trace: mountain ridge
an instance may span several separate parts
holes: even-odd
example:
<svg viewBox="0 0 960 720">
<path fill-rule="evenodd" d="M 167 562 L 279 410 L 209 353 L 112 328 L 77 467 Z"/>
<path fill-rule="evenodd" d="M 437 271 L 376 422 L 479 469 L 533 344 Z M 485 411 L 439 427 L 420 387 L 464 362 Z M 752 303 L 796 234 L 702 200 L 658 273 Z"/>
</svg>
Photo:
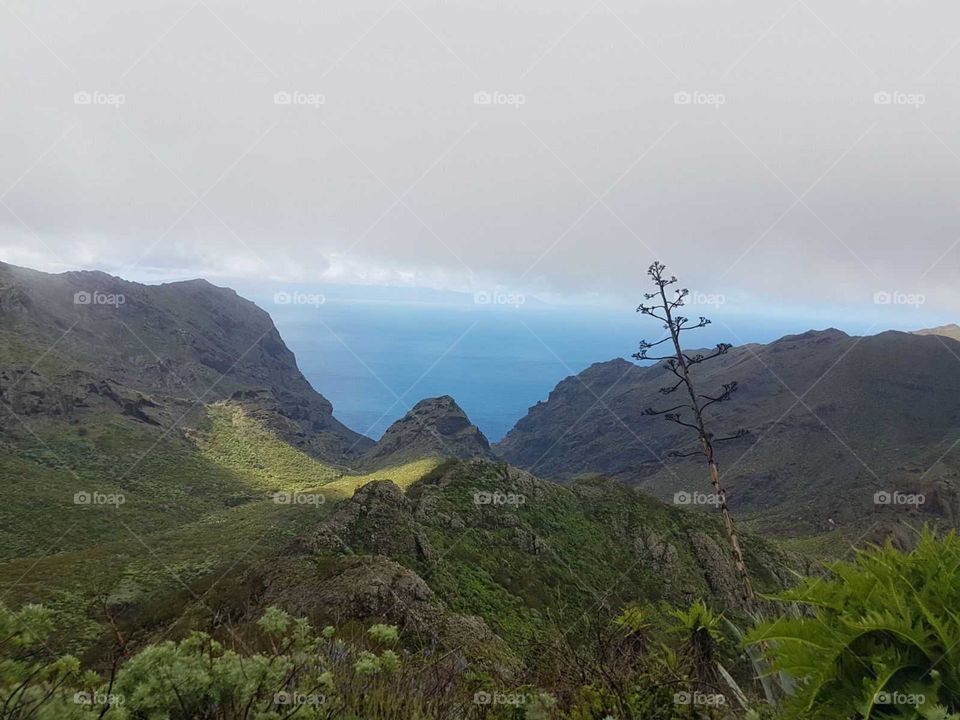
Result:
<svg viewBox="0 0 960 720">
<path fill-rule="evenodd" d="M 720 437 L 743 426 L 751 435 L 722 445 L 718 450 L 732 509 L 753 518 L 763 527 L 792 534 L 828 532 L 836 525 L 864 519 L 888 527 L 891 508 L 874 505 L 874 492 L 923 489 L 929 501 L 919 508 L 902 509 L 904 518 L 954 520 L 960 516 L 956 490 L 960 461 L 951 444 L 960 434 L 960 408 L 949 399 L 960 392 L 960 341 L 893 331 L 858 338 L 832 328 L 785 336 L 765 345 L 733 346 L 728 353 L 697 368 L 694 377 L 699 392 L 712 393 L 725 382 L 738 381 L 739 389 L 731 401 L 708 410 L 708 424 Z M 611 475 L 669 500 L 675 491 L 710 491 L 699 459 L 668 460 L 670 451 L 696 449 L 695 436 L 656 417 L 643 416 L 644 408 L 670 405 L 659 390 L 669 379 L 660 362 L 645 367 L 617 359 L 594 365 L 561 381 L 545 400 L 535 405 L 493 449 L 505 461 L 539 474 L 568 479 L 591 473 Z"/>
<path fill-rule="evenodd" d="M 960 341 L 960 325 L 953 323 L 929 328 L 920 329 L 913 331 L 913 334 L 922 335 L 932 335 L 945 337 Z"/>
<path fill-rule="evenodd" d="M 71 271 L 54 275 L 0 263 L 0 335 L 7 341 L 0 362 L 7 372 L 6 395 L 0 394 L 8 407 L 23 406 L 22 398 L 13 396 L 26 375 L 38 393 L 45 384 L 49 394 L 68 398 L 59 407 L 66 413 L 84 407 L 88 383 L 77 386 L 68 376 L 70 372 L 85 371 L 95 382 L 112 384 L 139 403 L 168 408 L 166 415 L 154 418 L 159 425 L 188 411 L 191 406 L 232 397 L 242 400 L 252 391 L 265 390 L 274 401 L 266 404 L 262 394 L 257 397 L 260 413 L 273 415 L 276 427 L 294 444 L 335 464 L 347 462 L 372 446 L 373 441 L 344 426 L 333 415 L 331 403 L 313 389 L 297 367 L 296 360 L 280 336 L 268 313 L 231 290 L 200 279 L 150 285 L 127 281 L 100 271 Z"/>
</svg>

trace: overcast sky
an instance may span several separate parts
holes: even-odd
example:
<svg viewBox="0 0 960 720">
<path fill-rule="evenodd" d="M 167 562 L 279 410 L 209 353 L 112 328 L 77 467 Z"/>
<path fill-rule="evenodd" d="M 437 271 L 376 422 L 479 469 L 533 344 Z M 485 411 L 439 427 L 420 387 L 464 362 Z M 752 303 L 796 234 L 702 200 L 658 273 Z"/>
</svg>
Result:
<svg viewBox="0 0 960 720">
<path fill-rule="evenodd" d="M 874 312 L 874 295 L 950 316 L 960 300 L 960 122 L 960 5 L 954 2 L 794 0 L 688 1 L 589 0 L 270 2 L 106 0 L 63 3 L 5 0 L 0 10 L 0 260 L 48 270 L 98 268 L 133 279 L 228 278 L 401 284 L 473 291 L 497 286 L 553 296 L 638 296 L 642 270 L 655 258 L 668 263 L 691 288 L 777 307 L 826 305 Z"/>
</svg>

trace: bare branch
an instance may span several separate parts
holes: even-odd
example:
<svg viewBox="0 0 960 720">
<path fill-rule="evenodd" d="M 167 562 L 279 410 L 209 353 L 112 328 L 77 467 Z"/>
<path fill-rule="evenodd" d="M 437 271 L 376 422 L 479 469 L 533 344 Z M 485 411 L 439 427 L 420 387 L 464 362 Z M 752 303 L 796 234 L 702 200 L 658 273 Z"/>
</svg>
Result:
<svg viewBox="0 0 960 720">
<path fill-rule="evenodd" d="M 727 343 L 719 343 L 716 347 L 715 351 L 708 355 L 698 354 L 692 357 L 683 354 L 688 366 L 689 365 L 696 365 L 713 359 L 727 353 L 732 346 Z"/>
<path fill-rule="evenodd" d="M 734 380 L 733 382 L 724 384 L 723 386 L 723 391 L 715 397 L 702 394 L 698 396 L 709 401 L 700 406 L 701 411 L 715 403 L 724 402 L 730 399 L 733 393 L 739 389 L 738 383 Z"/>
<path fill-rule="evenodd" d="M 685 409 L 694 410 L 689 404 L 680 404 L 668 409 L 658 410 L 649 407 L 643 410 L 641 414 L 645 416 L 649 416 L 664 415 L 680 409 Z"/>
<path fill-rule="evenodd" d="M 670 451 L 667 455 L 672 458 L 682 458 L 689 457 L 697 455 L 703 455 L 703 449 L 696 449 L 691 451 L 681 453 L 677 451 Z"/>
<path fill-rule="evenodd" d="M 664 415 L 664 418 L 668 421 L 683 426 L 690 428 L 699 432 L 700 429 L 697 425 L 691 424 L 680 419 L 680 415 L 675 413 L 671 414 Z"/>
<path fill-rule="evenodd" d="M 640 350 L 652 348 L 664 343 L 671 341 L 671 337 L 669 335 L 658 341 L 654 342 L 650 342 L 644 339 L 640 341 L 639 346 Z"/>
<path fill-rule="evenodd" d="M 733 434 L 729 436 L 721 438 L 715 439 L 714 438 L 713 442 L 724 442 L 741 438 L 746 436 L 750 434 L 749 430 L 744 428 L 740 428 Z"/>
<path fill-rule="evenodd" d="M 659 393 L 664 395 L 673 393 L 678 389 L 683 382 L 681 377 L 674 386 L 664 386 L 659 389 Z"/>
</svg>

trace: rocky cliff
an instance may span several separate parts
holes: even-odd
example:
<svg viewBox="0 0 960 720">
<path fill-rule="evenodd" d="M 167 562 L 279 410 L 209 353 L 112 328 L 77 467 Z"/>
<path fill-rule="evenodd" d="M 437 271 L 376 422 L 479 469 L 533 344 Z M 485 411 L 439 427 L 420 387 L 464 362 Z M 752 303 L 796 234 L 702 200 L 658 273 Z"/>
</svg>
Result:
<svg viewBox="0 0 960 720">
<path fill-rule="evenodd" d="M 745 438 L 721 444 L 717 449 L 733 509 L 753 516 L 764 528 L 792 533 L 820 533 L 848 523 L 887 526 L 902 519 L 918 525 L 929 518 L 955 524 L 959 516 L 960 451 L 955 444 L 960 432 L 960 343 L 948 337 L 892 332 L 856 338 L 834 329 L 787 336 L 769 344 L 734 347 L 728 354 L 697 367 L 694 377 L 699 393 L 715 394 L 725 382 L 737 381 L 740 388 L 731 401 L 714 405 L 707 412 L 709 429 L 720 438 L 741 427 L 750 431 Z M 696 450 L 696 437 L 685 428 L 642 413 L 646 407 L 665 408 L 685 399 L 659 393 L 674 377 L 660 365 L 642 367 L 621 359 L 597 364 L 559 383 L 546 400 L 533 407 L 494 449 L 504 460 L 551 478 L 603 473 L 635 484 L 667 500 L 679 492 L 711 492 L 701 457 L 676 460 L 669 453 Z M 877 502 L 874 495 L 882 493 L 924 494 L 925 502 L 919 506 Z"/>
<path fill-rule="evenodd" d="M 53 275 L 0 263 L 0 398 L 8 412 L 70 414 L 88 407 L 116 409 L 139 420 L 168 426 L 192 407 L 227 398 L 247 403 L 290 442 L 329 462 L 344 463 L 359 455 L 373 443 L 334 419 L 331 404 L 308 384 L 267 313 L 231 290 L 196 280 L 152 286 L 131 282 L 99 272 L 70 272 Z M 16 424 L 7 411 L 0 420 L 4 427 Z"/>
</svg>

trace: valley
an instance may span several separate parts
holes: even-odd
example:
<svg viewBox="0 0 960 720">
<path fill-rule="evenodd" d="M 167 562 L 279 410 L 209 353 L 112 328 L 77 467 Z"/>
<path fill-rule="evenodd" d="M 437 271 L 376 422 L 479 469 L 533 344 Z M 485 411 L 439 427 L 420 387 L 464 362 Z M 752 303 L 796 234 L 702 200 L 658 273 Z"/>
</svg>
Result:
<svg viewBox="0 0 960 720">
<path fill-rule="evenodd" d="M 641 606 L 664 627 L 675 608 L 717 607 L 734 627 L 749 627 L 755 614 L 776 612 L 770 595 L 790 590 L 802 577 L 824 578 L 822 561 L 877 539 L 913 548 L 923 525 L 945 529 L 956 525 L 954 438 L 960 423 L 954 400 L 960 387 L 960 342 L 942 334 L 887 333 L 856 339 L 836 330 L 813 331 L 764 345 L 735 346 L 701 376 L 706 387 L 736 379 L 743 391 L 715 414 L 719 425 L 748 428 L 749 434 L 722 447 L 731 508 L 747 530 L 742 539 L 747 569 L 762 601 L 745 600 L 721 520 L 712 507 L 682 500 L 710 493 L 702 461 L 667 457 L 691 438 L 643 413 L 665 381 L 663 370 L 613 359 L 566 380 L 493 446 L 450 396 L 422 399 L 375 442 L 338 423 L 331 404 L 308 385 L 267 314 L 231 291 L 200 281 L 147 287 L 94 272 L 48 275 L 0 264 L 0 469 L 4 482 L 0 524 L 0 582 L 5 606 L 19 610 L 40 603 L 60 631 L 43 642 L 48 652 L 76 654 L 86 666 L 107 672 L 122 640 L 123 655 L 201 630 L 222 641 L 254 635 L 260 618 L 281 611 L 319 626 L 355 628 L 381 622 L 397 628 L 412 659 L 432 647 L 447 664 L 486 679 L 475 687 L 558 686 L 557 644 L 569 636 L 586 643 L 595 625 Z M 926 502 L 905 512 L 873 500 L 883 490 L 922 493 Z M 75 302 L 82 292 L 125 298 L 111 307 Z M 724 657 L 743 683 L 753 682 L 741 656 Z"/>
</svg>

